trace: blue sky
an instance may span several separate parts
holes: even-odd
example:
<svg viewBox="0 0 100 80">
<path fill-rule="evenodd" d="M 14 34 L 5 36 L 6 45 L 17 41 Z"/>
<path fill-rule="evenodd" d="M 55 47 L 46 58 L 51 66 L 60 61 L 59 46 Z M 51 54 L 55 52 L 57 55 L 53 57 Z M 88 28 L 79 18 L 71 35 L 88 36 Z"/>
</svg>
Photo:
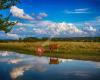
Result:
<svg viewBox="0 0 100 80">
<path fill-rule="evenodd" d="M 100 36 L 100 0 L 27 0 L 21 0 L 16 6 L 12 6 L 9 10 L 1 11 L 0 12 L 1 13 L 5 16 L 9 15 L 8 14 L 8 13 L 12 13 L 12 17 L 11 20 L 14 21 L 19 21 L 19 22 L 13 29 L 8 35 L 4 34 L 1 30 L 0 34 L 3 36 L 0 36 L 2 38 L 13 38 L 13 35 L 17 37 L 28 37 L 32 36 L 37 37 L 52 37 L 50 36 L 59 37 L 76 37 L 93 36 Z"/>
<path fill-rule="evenodd" d="M 34 13 L 45 12 L 49 15 L 48 16 L 46 19 L 58 22 L 64 21 L 68 22 L 72 22 L 85 21 L 93 19 L 98 16 L 100 15 L 100 0 L 28 0 L 28 3 L 27 0 L 23 0 L 20 2 L 22 3 L 17 6 L 24 9 L 26 13 L 30 14 Z M 75 12 L 73 11 L 77 9 L 86 9 L 85 13 L 86 12 L 88 13 L 74 14 L 75 13 L 71 14 L 68 14 L 67 11 L 71 11 Z"/>
</svg>

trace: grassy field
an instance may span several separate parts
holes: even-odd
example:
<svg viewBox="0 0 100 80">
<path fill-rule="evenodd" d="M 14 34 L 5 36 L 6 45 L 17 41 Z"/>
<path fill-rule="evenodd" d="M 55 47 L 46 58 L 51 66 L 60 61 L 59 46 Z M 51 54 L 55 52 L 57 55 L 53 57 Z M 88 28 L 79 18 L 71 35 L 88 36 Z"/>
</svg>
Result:
<svg viewBox="0 0 100 80">
<path fill-rule="evenodd" d="M 45 54 L 44 52 L 43 56 L 55 57 L 66 58 L 78 59 L 87 60 L 100 61 L 100 42 L 71 42 L 63 41 L 65 42 L 59 41 L 55 42 L 51 41 L 53 42 L 49 42 L 49 44 L 58 44 L 59 46 L 58 50 L 54 51 L 50 51 L 48 47 L 48 45 L 44 46 L 45 50 Z M 44 42 L 43 41 L 39 41 L 37 42 L 0 42 L 0 50 L 14 51 L 17 52 L 25 54 L 37 55 L 35 51 L 35 47 L 38 45 L 40 45 Z"/>
</svg>

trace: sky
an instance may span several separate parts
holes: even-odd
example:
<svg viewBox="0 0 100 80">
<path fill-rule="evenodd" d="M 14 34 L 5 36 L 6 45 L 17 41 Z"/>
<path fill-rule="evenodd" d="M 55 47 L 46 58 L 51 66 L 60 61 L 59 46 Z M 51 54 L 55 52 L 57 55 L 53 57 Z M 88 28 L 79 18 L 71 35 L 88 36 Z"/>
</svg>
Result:
<svg viewBox="0 0 100 80">
<path fill-rule="evenodd" d="M 91 37 L 100 36 L 100 0 L 20 0 L 20 3 L 16 4 L 18 5 L 13 6 L 9 9 L 0 11 L 0 14 L 3 14 L 4 18 L 5 17 L 10 13 L 12 14 L 11 21 L 17 21 L 19 22 L 15 25 L 10 33 L 5 34 L 4 31 L 0 31 L 0 39 L 15 39 L 27 37 L 36 37 L 40 38 L 45 37 Z"/>
</svg>

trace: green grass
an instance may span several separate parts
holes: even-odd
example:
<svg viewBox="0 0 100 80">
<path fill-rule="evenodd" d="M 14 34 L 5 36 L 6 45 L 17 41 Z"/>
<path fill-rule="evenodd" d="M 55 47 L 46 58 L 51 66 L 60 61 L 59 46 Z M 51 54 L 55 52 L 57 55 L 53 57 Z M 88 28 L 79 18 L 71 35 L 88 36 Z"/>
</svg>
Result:
<svg viewBox="0 0 100 80">
<path fill-rule="evenodd" d="M 48 43 L 53 44 L 58 44 L 59 46 L 58 51 L 55 51 L 51 52 L 48 47 L 48 45 L 44 46 L 45 50 L 45 54 L 44 52 L 43 56 L 55 57 L 66 58 L 80 59 L 85 60 L 87 60 L 100 61 L 100 43 L 98 42 L 64 42 L 60 41 L 54 42 L 53 41 Z M 17 52 L 25 54 L 36 55 L 35 48 L 37 45 L 41 45 L 43 42 L 44 41 L 39 41 L 37 42 L 1 42 L 0 45 L 0 50 L 14 51 Z"/>
</svg>

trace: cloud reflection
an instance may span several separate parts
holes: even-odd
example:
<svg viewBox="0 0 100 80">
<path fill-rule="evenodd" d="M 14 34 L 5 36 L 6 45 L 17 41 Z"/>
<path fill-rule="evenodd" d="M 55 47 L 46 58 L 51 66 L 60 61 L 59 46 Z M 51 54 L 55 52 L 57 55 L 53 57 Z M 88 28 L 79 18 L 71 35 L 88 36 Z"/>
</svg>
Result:
<svg viewBox="0 0 100 80">
<path fill-rule="evenodd" d="M 100 68 L 100 62 L 96 62 L 95 64 L 96 68 Z"/>
<path fill-rule="evenodd" d="M 16 64 L 22 61 L 22 59 L 12 59 L 8 60 L 8 63 Z"/>
<path fill-rule="evenodd" d="M 9 53 L 6 51 L 0 51 L 0 56 L 9 56 Z"/>
<path fill-rule="evenodd" d="M 23 76 L 24 72 L 30 69 L 31 67 L 32 69 L 32 65 L 26 65 L 12 69 L 12 71 L 10 73 L 12 79 L 15 79 L 19 77 L 19 76 Z"/>
<path fill-rule="evenodd" d="M 21 65 L 20 63 L 21 66 L 20 67 L 16 67 L 11 70 L 10 74 L 12 79 L 15 79 L 19 77 L 24 75 L 25 71 L 30 70 L 34 72 L 35 71 L 39 72 L 43 72 L 47 71 L 47 69 L 45 65 L 48 64 L 48 58 L 40 57 L 35 57 L 31 58 L 32 57 L 25 59 L 27 60 L 23 59 L 22 63 L 23 61 L 24 64 Z M 13 63 L 17 63 L 21 61 L 20 59 L 18 60 L 14 59 L 16 60 L 13 59 L 8 62 Z M 25 60 L 25 63 L 24 62 Z"/>
<path fill-rule="evenodd" d="M 74 60 L 72 59 L 61 59 L 60 57 L 59 61 L 63 63 L 66 62 L 70 62 Z"/>
</svg>

